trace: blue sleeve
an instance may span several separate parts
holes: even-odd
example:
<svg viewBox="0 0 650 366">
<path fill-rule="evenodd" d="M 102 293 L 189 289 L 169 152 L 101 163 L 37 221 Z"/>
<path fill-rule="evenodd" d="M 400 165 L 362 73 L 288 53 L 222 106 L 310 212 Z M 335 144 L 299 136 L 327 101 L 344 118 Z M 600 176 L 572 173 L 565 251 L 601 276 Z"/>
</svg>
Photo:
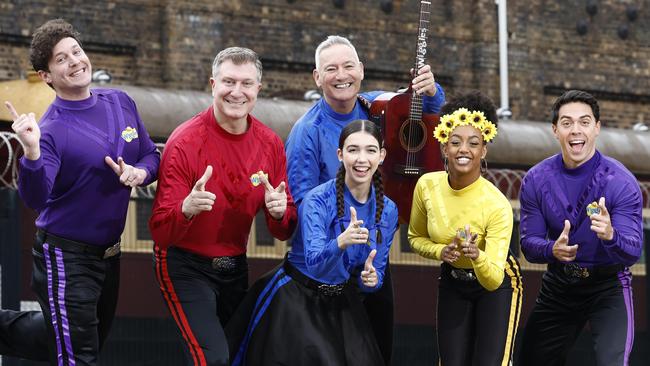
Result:
<svg viewBox="0 0 650 366">
<path fill-rule="evenodd" d="M 303 199 L 308 192 L 319 184 L 320 169 L 318 131 L 311 126 L 311 110 L 297 122 L 292 129 L 286 141 L 287 173 L 288 177 L 288 183 L 296 205 L 299 207 Z"/>
<path fill-rule="evenodd" d="M 601 240 L 603 246 L 612 260 L 618 263 L 621 263 L 628 267 L 637 262 L 641 255 L 643 243 L 643 219 L 642 215 L 643 199 L 637 182 L 634 180 L 621 185 L 615 200 L 608 201 L 609 197 L 605 197 L 605 201 L 606 207 L 610 215 L 611 223 L 614 230 L 614 238 L 610 241 Z"/>
<path fill-rule="evenodd" d="M 438 113 L 445 102 L 445 94 L 443 89 L 436 81 L 436 88 L 437 92 L 434 96 L 423 95 L 423 112 L 428 113 Z"/>
<path fill-rule="evenodd" d="M 20 160 L 20 166 L 18 180 L 18 190 L 21 197 L 27 206 L 37 211 L 39 211 L 44 208 L 53 188 L 55 179 L 58 174 L 61 163 L 61 159 L 60 154 L 56 147 L 55 141 L 51 134 L 43 131 L 40 141 L 40 157 L 36 160 L 30 160 L 23 157 Z"/>
<path fill-rule="evenodd" d="M 301 229 L 304 246 L 305 263 L 308 270 L 311 275 L 317 278 L 326 278 L 328 274 L 336 271 L 336 267 L 341 267 L 341 257 L 345 251 L 339 249 L 336 237 L 332 237 L 330 233 L 331 217 L 331 212 L 335 212 L 335 209 L 329 207 L 326 195 L 309 195 L 305 200 L 303 205 L 299 206 L 299 212 Z"/>
<path fill-rule="evenodd" d="M 537 191 L 533 177 L 530 172 L 523 179 L 520 192 L 520 243 L 522 251 L 526 259 L 532 263 L 544 263 L 555 262 L 556 260 L 552 253 L 553 241 L 547 239 L 547 235 L 548 229 L 537 196 Z"/>
<path fill-rule="evenodd" d="M 392 201 L 387 201 L 391 204 L 386 204 L 384 213 L 382 216 L 382 223 L 377 226 L 382 235 L 382 243 L 377 245 L 377 253 L 373 262 L 378 278 L 378 284 L 374 287 L 366 287 L 363 283 L 360 276 L 357 280 L 359 288 L 364 292 L 377 292 L 383 285 L 383 281 L 385 274 L 386 266 L 388 262 L 389 255 L 395 233 L 398 227 L 398 213 L 397 208 Z"/>
</svg>

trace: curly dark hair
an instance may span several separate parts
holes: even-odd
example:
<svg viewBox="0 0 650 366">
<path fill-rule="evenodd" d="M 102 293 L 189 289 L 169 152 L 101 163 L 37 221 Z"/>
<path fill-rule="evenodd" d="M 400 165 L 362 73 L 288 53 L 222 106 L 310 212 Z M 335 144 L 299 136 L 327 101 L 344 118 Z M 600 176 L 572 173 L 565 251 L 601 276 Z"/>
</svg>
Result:
<svg viewBox="0 0 650 366">
<path fill-rule="evenodd" d="M 30 61 L 35 71 L 49 71 L 48 63 L 52 55 L 53 49 L 58 42 L 65 38 L 73 38 L 81 45 L 79 38 L 80 34 L 74 29 L 72 25 L 62 19 L 53 19 L 43 24 L 34 32 L 31 43 L 30 50 Z"/>
<path fill-rule="evenodd" d="M 496 126 L 498 125 L 498 116 L 496 112 L 496 107 L 493 101 L 488 97 L 479 91 L 477 90 L 473 90 L 466 93 L 453 96 L 447 102 L 441 109 L 439 115 L 442 116 L 453 113 L 460 108 L 465 108 L 471 111 L 479 111 L 483 112 L 486 118 Z"/>
<path fill-rule="evenodd" d="M 598 102 L 596 98 L 590 94 L 584 91 L 578 90 L 569 90 L 560 96 L 554 103 L 552 108 L 551 119 L 552 124 L 556 125 L 558 121 L 559 117 L 559 110 L 563 105 L 568 104 L 574 102 L 583 103 L 589 105 L 596 121 L 600 121 L 600 117 L 599 108 Z"/>
</svg>

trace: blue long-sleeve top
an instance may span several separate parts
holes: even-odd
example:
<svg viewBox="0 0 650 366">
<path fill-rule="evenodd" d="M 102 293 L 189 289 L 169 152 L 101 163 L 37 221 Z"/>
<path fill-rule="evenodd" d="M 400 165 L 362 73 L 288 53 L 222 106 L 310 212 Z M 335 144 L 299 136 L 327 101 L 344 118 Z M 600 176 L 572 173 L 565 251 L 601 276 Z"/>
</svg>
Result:
<svg viewBox="0 0 650 366">
<path fill-rule="evenodd" d="M 395 203 L 384 196 L 384 207 L 379 222 L 375 222 L 376 204 L 374 188 L 370 191 L 369 199 L 363 204 L 354 199 L 346 186 L 344 190 L 344 217 L 337 218 L 335 178 L 310 191 L 304 198 L 304 204 L 299 207 L 299 224 L 288 259 L 297 269 L 312 279 L 329 284 L 340 284 L 346 282 L 352 273 L 360 273 L 371 250 L 378 250 L 373 262 L 378 278 L 378 285 L 373 288 L 364 286 L 360 278 L 357 279 L 358 287 L 365 292 L 377 291 L 383 284 L 384 273 L 393 237 L 397 228 L 398 213 Z M 356 207 L 358 219 L 364 222 L 363 227 L 369 228 L 369 245 L 362 244 L 352 245 L 343 250 L 338 248 L 337 237 L 341 232 L 340 223 L 346 229 L 350 221 L 350 206 Z M 376 229 L 381 231 L 382 243 L 376 243 Z"/>
<path fill-rule="evenodd" d="M 349 122 L 359 119 L 368 119 L 368 111 L 358 100 L 350 113 L 342 114 L 335 112 L 327 103 L 323 97 L 295 123 L 286 141 L 285 148 L 287 156 L 287 170 L 289 183 L 295 202 L 299 206 L 306 194 L 313 188 L 335 177 L 340 164 L 337 157 L 338 142 L 341 131 Z M 445 95 L 441 86 L 436 83 L 437 93 L 433 96 L 423 96 L 423 113 L 438 113 L 445 100 Z M 384 91 L 374 91 L 359 94 L 368 101 L 374 101 Z"/>
<path fill-rule="evenodd" d="M 118 240 L 124 228 L 131 189 L 119 182 L 119 177 L 104 161 L 105 156 L 110 156 L 115 162 L 120 155 L 126 163 L 146 171 L 147 177 L 142 185 L 146 185 L 156 180 L 160 157 L 137 112 L 136 106 L 132 99 L 122 91 L 107 89 L 92 89 L 90 98 L 78 101 L 69 101 L 56 97 L 40 121 L 40 157 L 36 160 L 21 159 L 18 181 L 19 194 L 26 204 L 38 212 L 36 226 L 53 234 L 72 240 L 95 245 L 105 245 Z"/>
<path fill-rule="evenodd" d="M 629 267 L 638 260 L 641 254 L 643 241 L 642 198 L 637 180 L 621 163 L 596 151 L 595 156 L 576 169 L 567 169 L 564 165 L 561 154 L 554 155 L 533 167 L 523 179 L 520 195 L 521 210 L 520 233 L 521 248 L 528 261 L 535 263 L 551 263 L 559 261 L 552 254 L 553 245 L 564 228 L 564 219 L 569 220 L 571 227 L 569 234 L 569 244 L 578 244 L 579 246 L 574 263 L 587 267 L 601 265 L 622 264 Z M 590 228 L 591 222 L 586 212 L 586 206 L 593 202 L 598 202 L 600 197 L 604 197 L 614 231 L 613 240 L 600 240 Z"/>
</svg>

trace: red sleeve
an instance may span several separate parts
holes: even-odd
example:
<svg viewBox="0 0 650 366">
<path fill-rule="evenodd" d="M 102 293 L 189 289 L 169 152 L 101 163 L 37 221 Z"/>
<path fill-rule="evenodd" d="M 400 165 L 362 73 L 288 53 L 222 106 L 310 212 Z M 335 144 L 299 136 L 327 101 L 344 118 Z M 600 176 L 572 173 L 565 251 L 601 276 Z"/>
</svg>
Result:
<svg viewBox="0 0 650 366">
<path fill-rule="evenodd" d="M 149 221 L 149 227 L 154 243 L 163 248 L 168 248 L 170 244 L 179 242 L 185 235 L 194 221 L 186 219 L 182 212 L 182 204 L 184 200 L 191 191 L 195 175 L 192 171 L 192 166 L 186 154 L 190 149 L 184 149 L 175 141 L 170 141 L 164 150 L 159 171 L 159 177 L 156 195 L 153 206 L 152 215 Z"/>
<path fill-rule="evenodd" d="M 286 168 L 286 157 L 283 144 L 277 135 L 273 153 L 274 171 L 270 179 L 272 186 L 277 187 L 281 182 L 285 182 L 287 198 L 287 207 L 284 215 L 281 220 L 277 220 L 272 217 L 264 205 L 265 220 L 272 235 L 280 240 L 288 240 L 292 235 L 297 223 L 297 210 L 289 189 Z"/>
</svg>

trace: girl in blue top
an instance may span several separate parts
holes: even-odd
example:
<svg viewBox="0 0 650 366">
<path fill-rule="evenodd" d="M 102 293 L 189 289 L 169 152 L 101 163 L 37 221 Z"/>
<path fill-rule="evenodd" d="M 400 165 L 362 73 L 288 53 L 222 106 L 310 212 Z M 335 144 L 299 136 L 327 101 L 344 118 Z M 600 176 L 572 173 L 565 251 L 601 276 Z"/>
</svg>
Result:
<svg viewBox="0 0 650 366">
<path fill-rule="evenodd" d="M 308 193 L 299 209 L 299 229 L 288 257 L 280 266 L 256 282 L 225 330 L 231 346 L 232 365 L 374 365 L 384 364 L 361 300 L 366 293 L 375 291 L 381 287 L 390 247 L 397 225 L 397 206 L 384 195 L 380 174 L 377 170 L 386 153 L 382 146 L 379 128 L 373 122 L 357 120 L 347 125 L 341 132 L 337 154 L 342 163 L 336 178 L 316 187 Z"/>
</svg>

